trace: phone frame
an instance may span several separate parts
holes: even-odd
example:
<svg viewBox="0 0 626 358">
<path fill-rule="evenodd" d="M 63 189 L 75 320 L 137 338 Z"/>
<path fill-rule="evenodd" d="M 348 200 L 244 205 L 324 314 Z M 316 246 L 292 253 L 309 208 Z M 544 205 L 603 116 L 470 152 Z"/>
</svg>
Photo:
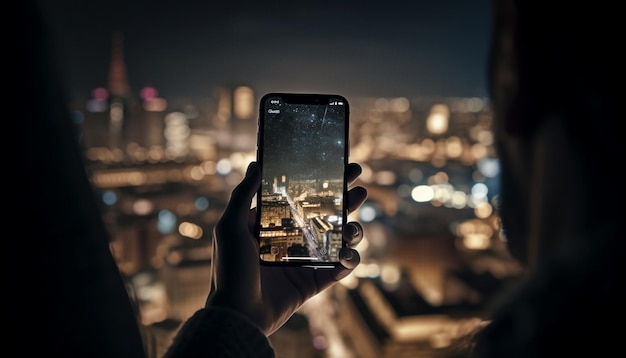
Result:
<svg viewBox="0 0 626 358">
<path fill-rule="evenodd" d="M 349 159 L 350 144 L 349 135 L 350 110 L 348 101 L 344 96 L 335 94 L 271 92 L 266 94 L 260 99 L 257 138 L 257 155 L 256 159 L 261 168 L 262 176 L 262 183 L 256 195 L 256 219 L 254 229 L 254 234 L 258 241 L 260 248 L 259 260 L 262 265 L 325 268 L 331 268 L 339 265 L 339 250 L 346 245 L 342 235 L 342 230 L 348 219 L 347 195 L 348 189 L 348 184 L 346 176 L 346 169 Z M 332 225 L 332 229 L 323 233 L 325 242 L 329 250 L 325 251 L 319 250 L 319 240 L 317 247 L 312 250 L 306 249 L 309 255 L 302 259 L 298 259 L 299 256 L 291 256 L 287 261 L 279 260 L 263 260 L 264 255 L 271 255 L 276 256 L 284 252 L 290 247 L 286 244 L 281 247 L 270 245 L 270 254 L 266 253 L 267 248 L 261 234 L 272 231 L 268 227 L 264 227 L 262 223 L 263 194 L 267 191 L 264 157 L 267 150 L 265 143 L 266 137 L 266 113 L 268 109 L 268 101 L 279 98 L 281 105 L 326 106 L 325 111 L 330 107 L 331 102 L 340 103 L 343 108 L 343 132 L 340 137 L 343 141 L 341 180 L 341 194 L 340 225 Z M 297 228 L 302 232 L 303 245 L 310 240 L 313 225 L 294 226 L 297 238 Z M 316 258 L 315 254 L 320 255 L 328 254 L 332 260 Z M 317 228 L 330 223 L 322 219 L 315 220 L 320 224 Z M 280 228 L 288 228 L 281 218 Z M 290 217 L 293 221 L 294 212 L 289 208 Z M 307 218 L 298 217 L 295 221 L 310 220 Z M 341 244 L 337 247 L 336 240 L 340 240 Z M 321 177 L 317 181 L 331 178 Z"/>
</svg>

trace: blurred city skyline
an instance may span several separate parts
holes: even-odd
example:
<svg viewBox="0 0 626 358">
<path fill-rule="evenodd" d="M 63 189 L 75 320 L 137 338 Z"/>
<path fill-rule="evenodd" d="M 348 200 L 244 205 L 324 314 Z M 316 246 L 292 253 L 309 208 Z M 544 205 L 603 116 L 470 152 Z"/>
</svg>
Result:
<svg viewBox="0 0 626 358">
<path fill-rule="evenodd" d="M 278 352 L 310 358 L 395 357 L 400 351 L 415 355 L 444 348 L 467 325 L 476 321 L 497 290 L 516 277 L 519 268 L 506 252 L 492 200 L 498 193 L 498 168 L 491 135 L 492 115 L 486 89 L 486 65 L 490 11 L 487 0 L 402 3 L 394 0 L 384 3 L 289 2 L 280 0 L 268 4 L 248 2 L 140 2 L 75 3 L 62 0 L 43 4 L 58 50 L 73 117 L 79 131 L 87 167 L 111 236 L 111 250 L 137 304 L 141 321 L 153 336 L 147 347 L 150 357 L 160 357 L 180 325 L 206 298 L 212 260 L 212 232 L 233 188 L 241 179 L 248 161 L 254 160 L 257 100 L 266 92 L 318 92 L 344 95 L 350 103 L 350 158 L 364 168 L 357 184 L 368 187 L 368 200 L 351 216 L 362 223 L 366 235 L 358 248 L 362 261 L 353 274 L 310 302 L 270 339 Z M 431 332 L 437 332 L 438 341 L 428 340 Z"/>
<path fill-rule="evenodd" d="M 205 96 L 217 86 L 249 85 L 258 93 L 280 91 L 337 93 L 349 96 L 407 96 L 486 97 L 486 65 L 489 39 L 491 8 L 488 0 L 459 1 L 449 0 L 432 2 L 422 1 L 354 2 L 309 1 L 291 2 L 281 0 L 263 3 L 242 0 L 238 2 L 204 2 L 187 0 L 175 2 L 156 1 L 146 2 L 113 0 L 106 3 L 60 1 L 41 3 L 54 37 L 70 100 L 87 98 L 94 87 L 106 86 L 114 32 L 121 32 L 124 38 L 124 55 L 132 92 L 136 93 L 145 86 L 154 86 L 163 97 L 173 98 L 184 97 L 197 98 Z"/>
</svg>

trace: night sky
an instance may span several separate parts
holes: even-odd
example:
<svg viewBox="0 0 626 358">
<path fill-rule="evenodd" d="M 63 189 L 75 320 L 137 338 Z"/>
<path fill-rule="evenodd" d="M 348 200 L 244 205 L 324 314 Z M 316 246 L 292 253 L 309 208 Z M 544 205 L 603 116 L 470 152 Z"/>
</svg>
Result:
<svg viewBox="0 0 626 358">
<path fill-rule="evenodd" d="M 298 1 L 276 0 L 269 2 L 242 0 L 215 1 L 163 0 L 146 1 L 118 0 L 101 1 L 41 0 L 56 41 L 63 70 L 71 97 L 84 98 L 94 87 L 106 85 L 113 33 L 120 30 L 124 35 L 124 53 L 132 91 L 137 91 L 147 85 L 155 86 L 163 97 L 198 97 L 210 93 L 215 86 L 249 85 L 258 93 L 287 91 L 339 93 L 348 96 L 486 96 L 486 65 L 491 19 L 490 0 L 374 1 Z"/>
<path fill-rule="evenodd" d="M 265 117 L 264 141 L 268 144 L 264 149 L 264 176 L 267 180 L 286 175 L 292 180 L 323 179 L 342 179 L 343 175 L 345 151 L 345 126 L 344 107 L 340 106 L 283 104 L 280 108 L 281 114 L 271 114 Z"/>
</svg>

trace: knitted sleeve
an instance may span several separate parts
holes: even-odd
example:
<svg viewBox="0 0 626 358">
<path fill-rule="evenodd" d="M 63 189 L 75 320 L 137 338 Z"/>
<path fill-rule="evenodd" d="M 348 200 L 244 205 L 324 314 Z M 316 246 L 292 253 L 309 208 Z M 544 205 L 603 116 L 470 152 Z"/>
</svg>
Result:
<svg viewBox="0 0 626 358">
<path fill-rule="evenodd" d="M 168 358 L 183 357 L 258 358 L 275 358 L 275 353 L 264 333 L 244 316 L 235 311 L 224 308 L 204 308 L 199 310 L 186 321 L 175 336 L 173 343 L 168 349 L 164 357 Z"/>
</svg>

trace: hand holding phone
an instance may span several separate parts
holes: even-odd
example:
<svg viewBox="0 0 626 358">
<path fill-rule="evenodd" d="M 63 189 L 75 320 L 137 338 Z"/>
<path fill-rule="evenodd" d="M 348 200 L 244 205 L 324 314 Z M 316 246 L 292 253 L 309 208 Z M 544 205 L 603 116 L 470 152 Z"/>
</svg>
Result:
<svg viewBox="0 0 626 358">
<path fill-rule="evenodd" d="M 223 307 L 241 313 L 269 336 L 278 329 L 309 299 L 349 275 L 360 262 L 360 255 L 354 248 L 363 238 L 363 230 L 358 222 L 346 222 L 347 215 L 358 209 L 367 198 L 367 190 L 361 186 L 347 187 L 355 182 L 362 171 L 358 163 L 348 163 L 348 102 L 341 96 L 272 94 L 261 99 L 257 161 L 250 164 L 243 180 L 234 190 L 222 216 L 214 228 L 211 291 L 207 299 L 207 307 Z M 309 232 L 313 245 L 306 247 L 306 251 L 288 250 L 298 243 L 303 246 L 305 231 Z M 334 207 L 321 206 L 331 197 Z M 251 210 L 249 205 L 256 195 L 256 207 Z M 341 231 L 340 243 L 332 236 Z M 327 225 L 317 229 L 314 223 Z"/>
<path fill-rule="evenodd" d="M 262 97 L 260 101 L 257 152 L 257 162 L 261 165 L 262 183 L 257 195 L 257 221 L 255 232 L 259 241 L 261 263 L 269 265 L 287 265 L 323 267 L 335 267 L 339 261 L 339 251 L 344 245 L 342 230 L 348 215 L 346 206 L 347 186 L 345 174 L 349 153 L 349 103 L 343 96 L 330 94 L 270 93 Z"/>
<path fill-rule="evenodd" d="M 257 325 L 269 336 L 283 325 L 307 300 L 350 274 L 360 262 L 360 255 L 354 248 L 363 238 L 363 230 L 358 222 L 349 222 L 343 226 L 343 237 L 347 246 L 340 250 L 340 260 L 337 266 L 324 266 L 325 269 L 314 268 L 308 265 L 294 266 L 279 264 L 274 265 L 260 264 L 258 239 L 251 228 L 257 217 L 249 215 L 257 210 L 250 209 L 250 205 L 261 183 L 261 172 L 258 163 L 254 162 L 249 165 L 244 179 L 233 191 L 226 209 L 214 228 L 211 288 L 207 301 L 207 307 L 223 307 L 241 313 Z M 350 214 L 358 209 L 367 198 L 367 190 L 361 186 L 353 186 L 348 192 L 347 209 Z M 349 163 L 346 169 L 346 179 L 349 184 L 353 183 L 361 173 L 361 167 L 356 163 Z"/>
</svg>

